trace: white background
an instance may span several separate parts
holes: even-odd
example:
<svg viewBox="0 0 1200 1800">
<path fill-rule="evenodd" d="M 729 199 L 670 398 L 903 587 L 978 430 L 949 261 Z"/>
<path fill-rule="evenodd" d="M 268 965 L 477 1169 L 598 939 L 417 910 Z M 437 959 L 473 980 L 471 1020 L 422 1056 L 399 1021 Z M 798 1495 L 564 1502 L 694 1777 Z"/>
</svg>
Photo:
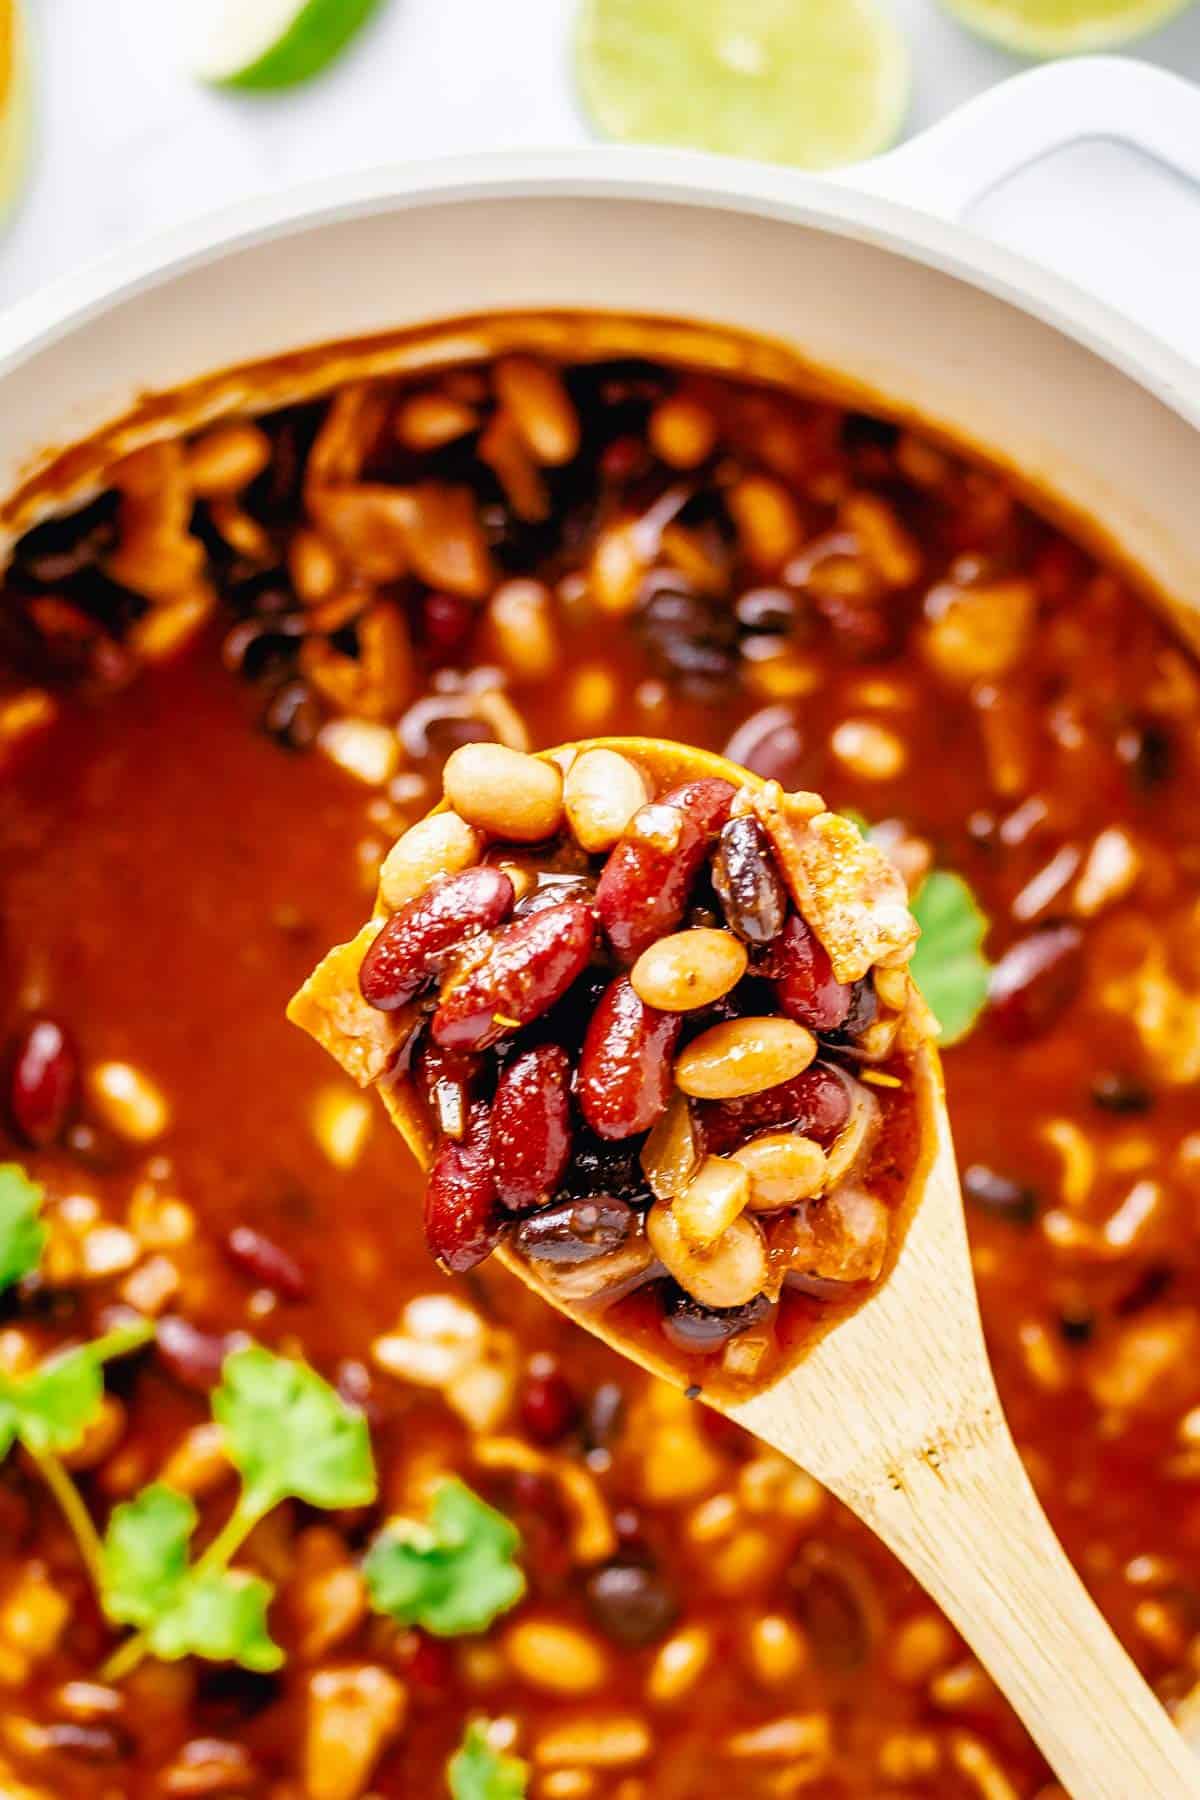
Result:
<svg viewBox="0 0 1200 1800">
<path fill-rule="evenodd" d="M 184 0 L 25 0 L 32 16 L 39 117 L 32 181 L 20 212 L 0 240 L 0 302 L 16 299 L 53 277 L 161 227 L 259 190 L 350 167 L 469 149 L 584 143 L 590 134 L 576 104 L 571 81 L 570 34 L 576 0 L 387 0 L 382 14 L 338 67 L 309 87 L 281 97 L 207 92 L 179 69 L 177 10 Z M 917 130 L 1023 65 L 964 32 L 931 0 L 890 0 L 909 34 L 916 72 L 909 131 Z M 1135 53 L 1200 80 L 1200 4 L 1138 46 Z M 1031 221 L 1052 242 L 1060 235 L 1057 214 Z"/>
</svg>

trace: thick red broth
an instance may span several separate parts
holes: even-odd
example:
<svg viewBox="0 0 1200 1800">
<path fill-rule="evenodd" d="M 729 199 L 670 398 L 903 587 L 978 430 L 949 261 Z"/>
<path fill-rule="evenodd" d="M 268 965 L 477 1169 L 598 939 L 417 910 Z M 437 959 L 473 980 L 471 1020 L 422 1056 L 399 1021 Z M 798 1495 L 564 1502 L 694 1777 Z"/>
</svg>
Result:
<svg viewBox="0 0 1200 1800">
<path fill-rule="evenodd" d="M 23 1189 L 2 1187 L 0 1391 L 33 1414 L 29 1377 L 60 1349 L 133 1325 L 77 1440 L 55 1456 L 109 1549 L 155 1482 L 193 1502 L 198 1557 L 248 1488 L 232 1386 L 310 1365 L 319 1426 L 353 1440 L 324 1489 L 303 1469 L 227 1560 L 262 1598 L 274 1653 L 231 1631 L 211 1656 L 145 1654 L 112 1579 L 98 1585 L 26 1442 L 0 1465 L 0 1776 L 18 1796 L 260 1795 L 295 1800 L 471 1793 L 455 1754 L 464 1740 L 539 1800 L 812 1796 L 1003 1800 L 1058 1795 L 1039 1759 L 960 1640 L 882 1549 L 816 1485 L 678 1392 L 649 1380 L 549 1312 L 490 1261 L 451 1284 L 427 1261 L 420 1178 L 378 1106 L 284 1019 L 284 1006 L 328 944 L 358 929 L 389 845 L 436 798 L 444 759 L 463 741 L 544 745 L 587 734 L 650 732 L 699 743 L 860 814 L 899 862 L 935 949 L 925 991 L 957 1037 L 944 1053 L 981 1301 L 1002 1395 L 1034 1480 L 1083 1577 L 1168 1706 L 1190 1693 L 1200 1632 L 1200 1278 L 1198 1266 L 1200 1019 L 1200 672 L 1138 595 L 1016 500 L 1004 479 L 906 431 L 793 394 L 643 362 L 569 368 L 512 360 L 408 384 L 379 383 L 114 468 L 100 500 L 18 545 L 3 598 L 0 1023 L 7 1048 L 0 1153 L 44 1188 L 36 1255 L 14 1235 Z M 435 1602 L 426 1545 L 447 1476 L 466 1484 L 476 1572 Z M 368 1454 L 373 1498 L 350 1469 Z M 972 898 L 987 932 L 972 955 Z"/>
</svg>

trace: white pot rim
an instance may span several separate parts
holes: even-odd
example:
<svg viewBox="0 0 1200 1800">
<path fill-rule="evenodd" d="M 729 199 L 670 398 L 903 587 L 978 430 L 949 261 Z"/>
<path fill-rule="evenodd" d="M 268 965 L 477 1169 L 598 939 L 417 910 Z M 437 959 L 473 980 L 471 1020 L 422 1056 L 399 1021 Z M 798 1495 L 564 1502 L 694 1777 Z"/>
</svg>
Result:
<svg viewBox="0 0 1200 1800">
<path fill-rule="evenodd" d="M 1055 329 L 1126 375 L 1192 425 L 1200 428 L 1200 368 L 1130 319 L 1061 277 L 961 226 L 868 190 L 870 166 L 832 178 L 686 151 L 605 146 L 477 154 L 366 168 L 247 199 L 142 242 L 49 285 L 0 315 L 0 379 L 34 355 L 140 294 L 165 286 L 178 276 L 254 246 L 358 218 L 436 206 L 549 197 L 640 201 L 756 215 L 862 241 L 980 289 Z"/>
</svg>

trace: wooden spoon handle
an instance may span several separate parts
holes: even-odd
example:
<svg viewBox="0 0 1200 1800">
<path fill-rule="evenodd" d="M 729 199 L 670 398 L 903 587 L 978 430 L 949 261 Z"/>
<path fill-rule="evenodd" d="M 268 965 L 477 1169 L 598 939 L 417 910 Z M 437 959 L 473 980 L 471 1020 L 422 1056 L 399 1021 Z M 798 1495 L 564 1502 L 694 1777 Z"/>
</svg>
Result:
<svg viewBox="0 0 1200 1800">
<path fill-rule="evenodd" d="M 870 1507 L 856 1494 L 856 1507 L 933 1596 L 988 1669 L 1075 1800 L 1182 1800 L 1200 1795 L 1200 1761 L 1188 1747 L 1112 1633 L 1071 1565 L 1047 1520 L 1004 1424 L 973 1445 L 957 1446 L 942 1460 L 934 1450 L 906 1465 L 901 1481 L 881 1487 Z"/>
</svg>

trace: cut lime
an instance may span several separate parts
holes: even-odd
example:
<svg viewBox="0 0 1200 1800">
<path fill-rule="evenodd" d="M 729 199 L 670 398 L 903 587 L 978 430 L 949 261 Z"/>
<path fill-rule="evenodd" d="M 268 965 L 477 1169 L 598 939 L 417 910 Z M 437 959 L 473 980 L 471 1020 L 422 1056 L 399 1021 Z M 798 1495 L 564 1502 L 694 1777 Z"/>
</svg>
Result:
<svg viewBox="0 0 1200 1800">
<path fill-rule="evenodd" d="M 900 130 L 908 100 L 910 76 L 908 49 L 891 17 L 876 0 L 583 0 L 577 43 L 578 78 L 584 101 L 597 127 L 615 139 L 684 146 L 817 169 L 860 160 L 888 147 Z"/>
<path fill-rule="evenodd" d="M 275 89 L 296 85 L 323 71 L 341 52 L 377 7 L 379 0 L 187 0 L 186 27 L 190 62 L 197 77 L 210 83 L 256 89 Z"/>
<path fill-rule="evenodd" d="M 9 211 L 22 187 L 28 166 L 32 107 L 27 34 L 19 0 L 0 0 L 0 213 Z"/>
<path fill-rule="evenodd" d="M 1017 53 L 1033 57 L 1046 57 L 1109 50 L 1148 33 L 1182 11 L 1191 0 L 942 0 L 948 11 L 967 27 Z"/>
</svg>

